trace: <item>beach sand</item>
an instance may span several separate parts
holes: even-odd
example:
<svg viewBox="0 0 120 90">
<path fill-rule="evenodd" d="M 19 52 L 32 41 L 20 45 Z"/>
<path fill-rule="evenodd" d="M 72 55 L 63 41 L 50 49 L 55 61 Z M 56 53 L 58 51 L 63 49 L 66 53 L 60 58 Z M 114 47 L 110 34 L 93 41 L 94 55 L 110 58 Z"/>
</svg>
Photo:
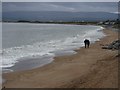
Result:
<svg viewBox="0 0 120 90">
<path fill-rule="evenodd" d="M 68 56 L 63 56 L 55 57 L 55 60 L 51 63 L 47 65 L 40 68 L 35 69 L 31 70 L 23 71 L 8 73 L 4 73 L 2 77 L 6 79 L 6 82 L 2 85 L 5 86 L 7 88 L 117 88 L 118 86 L 118 57 L 115 56 L 119 53 L 118 52 L 117 50 L 113 50 L 101 49 L 102 45 L 105 45 L 110 43 L 113 41 L 118 39 L 118 37 L 117 32 L 113 32 L 112 30 L 105 29 L 104 32 L 107 36 L 103 38 L 95 43 L 90 45 L 90 48 L 86 48 L 86 50 L 84 47 L 79 49 L 80 50 L 76 50 L 77 54 Z"/>
</svg>

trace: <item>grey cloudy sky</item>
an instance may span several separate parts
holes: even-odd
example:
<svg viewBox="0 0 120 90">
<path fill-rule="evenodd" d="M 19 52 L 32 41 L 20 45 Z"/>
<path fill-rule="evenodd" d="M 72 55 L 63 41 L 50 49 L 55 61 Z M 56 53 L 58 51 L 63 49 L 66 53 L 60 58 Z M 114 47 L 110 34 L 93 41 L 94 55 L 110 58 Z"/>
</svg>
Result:
<svg viewBox="0 0 120 90">
<path fill-rule="evenodd" d="M 118 3 L 116 2 L 3 2 L 3 10 L 4 12 L 17 11 L 63 11 L 78 12 L 94 12 L 98 11 L 107 12 L 118 12 Z"/>
<path fill-rule="evenodd" d="M 0 0 L 3 2 L 119 2 L 119 0 Z"/>
</svg>

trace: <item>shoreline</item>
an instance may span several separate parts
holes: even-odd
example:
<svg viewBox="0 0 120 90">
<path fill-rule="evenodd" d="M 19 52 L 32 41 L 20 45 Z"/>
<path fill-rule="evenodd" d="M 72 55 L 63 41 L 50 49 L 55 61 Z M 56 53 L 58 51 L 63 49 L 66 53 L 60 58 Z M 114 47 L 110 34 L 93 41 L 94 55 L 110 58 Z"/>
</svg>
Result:
<svg viewBox="0 0 120 90">
<path fill-rule="evenodd" d="M 35 25 L 40 24 L 48 24 L 52 25 L 53 24 L 58 25 L 56 24 L 61 25 L 86 25 L 84 26 L 89 25 L 96 26 L 107 27 L 109 25 L 104 25 L 92 24 L 91 23 L 85 24 L 73 23 L 29 23 L 25 22 L 27 23 L 23 22 L 2 22 L 2 24 L 5 23 L 10 23 L 23 24 L 37 24 Z"/>
<path fill-rule="evenodd" d="M 83 48 L 83 47 L 77 50 L 74 50 L 78 53 L 73 55 L 67 56 L 61 56 L 55 57 L 53 62 L 49 64 L 42 67 L 30 70 L 24 71 L 15 72 L 7 73 L 3 74 L 3 78 L 7 79 L 6 80 L 6 81 L 3 85 L 3 86 L 11 88 L 23 88 L 27 87 L 36 88 L 58 87 L 71 87 L 71 81 L 72 81 L 76 82 L 75 78 L 81 78 L 79 77 L 85 76 L 91 71 L 90 69 L 92 68 L 89 68 L 95 64 L 96 66 L 96 62 L 100 61 L 99 60 L 95 60 L 99 57 L 100 57 L 100 60 L 105 58 L 112 57 L 117 54 L 117 51 L 115 51 L 105 50 L 101 49 L 101 45 L 109 44 L 109 43 L 118 38 L 116 34 L 118 34 L 117 33 L 110 30 L 104 30 L 104 33 L 108 35 L 103 38 L 99 40 L 101 41 L 97 41 L 89 46 L 91 47 L 87 49 Z M 104 54 L 108 53 L 108 55 L 107 56 L 103 55 L 104 52 Z M 35 82 L 33 86 L 32 82 Z M 98 57 L 95 57 L 97 56 L 98 54 Z M 79 67 L 80 71 L 78 69 Z M 16 84 L 16 86 L 13 85 Z M 72 72 L 70 71 L 73 70 Z M 100 53 L 99 51 L 100 49 Z M 94 54 L 95 56 L 93 56 Z M 99 53 L 96 53 L 97 52 Z"/>
<path fill-rule="evenodd" d="M 31 70 L 32 69 L 41 67 L 50 63 L 54 60 L 54 57 L 64 56 L 76 54 L 75 50 L 80 48 L 84 46 L 82 45 L 79 45 L 79 46 L 72 48 L 71 46 L 71 48 L 67 50 L 68 49 L 64 50 L 57 50 L 49 53 L 53 53 L 55 55 L 51 56 L 47 56 L 47 54 L 40 57 L 38 55 L 38 57 L 33 55 L 32 57 L 23 57 L 19 59 L 14 60 L 18 62 L 16 63 L 14 63 L 11 67 L 7 67 L 3 68 L 3 73 L 15 72 L 18 71 Z M 100 29 L 97 29 L 96 29 L 98 33 L 99 31 L 100 30 L 101 34 L 102 33 L 104 28 L 102 26 L 98 26 Z M 100 36 L 102 37 L 96 38 L 97 39 L 92 41 L 91 39 L 91 43 L 96 43 L 94 42 L 99 40 L 99 38 L 103 38 L 105 36 L 103 35 Z M 94 25 L 90 25 L 93 26 L 97 27 L 97 25 L 96 26 Z M 72 24 L 68 24 L 66 25 L 71 25 Z M 82 44 L 84 42 L 80 43 Z M 41 61 L 41 62 L 38 61 L 42 60 Z M 65 25 L 67 24 L 63 24 Z M 86 26 L 85 24 L 84 26 Z M 77 43 L 79 43 L 78 41 Z M 19 57 L 19 54 L 18 55 Z"/>
</svg>

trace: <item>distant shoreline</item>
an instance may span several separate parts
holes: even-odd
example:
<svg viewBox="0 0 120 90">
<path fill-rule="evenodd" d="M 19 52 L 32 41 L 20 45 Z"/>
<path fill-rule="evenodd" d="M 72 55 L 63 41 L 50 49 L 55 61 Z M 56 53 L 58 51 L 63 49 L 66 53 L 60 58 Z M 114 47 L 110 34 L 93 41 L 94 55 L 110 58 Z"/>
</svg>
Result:
<svg viewBox="0 0 120 90">
<path fill-rule="evenodd" d="M 98 24 L 101 22 L 98 21 L 94 21 L 88 22 L 84 21 L 86 22 L 71 22 L 73 21 L 69 22 L 65 22 L 67 21 L 61 22 L 53 22 L 45 21 L 47 22 L 37 21 L 31 21 L 23 20 L 20 20 L 16 21 L 3 21 L 0 23 L 25 23 L 38 24 L 64 24 L 77 25 L 93 25 L 105 27 L 110 27 L 114 28 L 119 29 L 120 25 L 119 27 L 119 21 L 120 23 L 119 19 L 118 21 L 109 21 L 112 22 L 118 22 L 114 24 L 115 25 L 111 24 Z M 107 21 L 102 21 L 102 22 L 107 23 Z"/>
<path fill-rule="evenodd" d="M 39 24 L 43 23 L 48 24 L 71 24 L 82 25 L 93 24 L 97 24 L 99 22 L 51 22 L 45 21 L 47 22 L 34 21 L 25 21 L 21 20 L 23 21 L 20 20 L 18 21 L 3 21 L 3 23 L 32 23 Z"/>
</svg>

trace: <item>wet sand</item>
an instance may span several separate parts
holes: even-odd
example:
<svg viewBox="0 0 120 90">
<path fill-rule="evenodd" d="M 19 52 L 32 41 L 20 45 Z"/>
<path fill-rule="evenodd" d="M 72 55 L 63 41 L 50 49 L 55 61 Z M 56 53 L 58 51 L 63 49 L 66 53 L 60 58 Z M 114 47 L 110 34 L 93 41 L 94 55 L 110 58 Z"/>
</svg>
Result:
<svg viewBox="0 0 120 90">
<path fill-rule="evenodd" d="M 76 50 L 77 54 L 72 55 L 68 56 L 63 56 L 55 57 L 53 62 L 47 65 L 40 68 L 29 70 L 16 72 L 8 73 L 3 74 L 3 78 L 7 79 L 6 80 L 6 82 L 2 85 L 5 86 L 7 88 L 117 88 L 118 86 L 118 57 L 115 56 L 119 53 L 118 52 L 117 50 L 111 50 L 101 49 L 102 45 L 108 44 L 117 39 L 118 39 L 118 37 L 117 32 L 114 32 L 109 29 L 105 29 L 104 32 L 107 36 L 103 38 L 95 43 L 90 45 L 90 48 L 85 49 L 84 47 L 79 49 L 80 50 Z"/>
</svg>

